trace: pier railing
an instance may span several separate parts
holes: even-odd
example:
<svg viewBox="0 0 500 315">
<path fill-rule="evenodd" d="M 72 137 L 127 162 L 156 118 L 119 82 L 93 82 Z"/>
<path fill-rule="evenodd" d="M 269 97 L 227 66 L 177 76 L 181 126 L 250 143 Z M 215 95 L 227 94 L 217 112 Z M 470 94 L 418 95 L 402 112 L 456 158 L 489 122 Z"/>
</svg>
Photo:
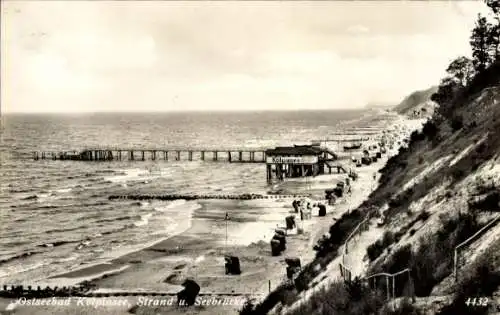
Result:
<svg viewBox="0 0 500 315">
<path fill-rule="evenodd" d="M 256 147 L 236 148 L 212 148 L 208 147 L 198 148 L 183 147 L 145 148 L 103 147 L 88 147 L 80 150 L 62 151 L 38 151 L 32 152 L 34 160 L 64 160 L 87 161 L 131 161 L 162 160 L 167 161 L 171 160 L 178 161 L 223 161 L 233 163 L 266 163 L 266 152 L 269 148 Z M 338 159 L 337 154 L 325 147 L 321 148 L 325 161 L 332 161 Z"/>
<path fill-rule="evenodd" d="M 126 161 L 165 160 L 165 161 L 172 160 L 178 161 L 185 160 L 191 161 L 196 160 L 204 161 L 208 160 L 217 161 L 223 161 L 239 163 L 266 163 L 266 148 L 193 148 L 172 147 L 164 148 L 133 148 L 111 147 L 88 147 L 78 151 L 37 151 L 33 152 L 33 160 L 68 160 L 91 161 Z"/>
</svg>

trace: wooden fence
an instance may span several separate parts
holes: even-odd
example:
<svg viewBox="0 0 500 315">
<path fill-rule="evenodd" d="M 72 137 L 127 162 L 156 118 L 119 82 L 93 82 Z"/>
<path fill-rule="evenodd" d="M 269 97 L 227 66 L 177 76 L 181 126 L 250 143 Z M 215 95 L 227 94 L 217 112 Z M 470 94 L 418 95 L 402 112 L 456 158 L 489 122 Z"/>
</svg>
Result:
<svg viewBox="0 0 500 315">
<path fill-rule="evenodd" d="M 342 258 L 342 262 L 345 266 L 345 257 L 348 253 L 349 245 L 350 241 L 354 239 L 354 237 L 358 237 L 362 234 L 361 233 L 369 229 L 369 221 L 371 218 L 371 214 L 368 214 L 363 221 L 358 224 L 353 230 L 347 238 L 345 242 L 343 247 Z"/>
<path fill-rule="evenodd" d="M 406 293 L 413 298 L 414 296 L 414 290 L 413 281 L 411 275 L 411 268 L 407 268 L 393 274 L 385 273 L 379 273 L 368 276 L 361 279 L 364 282 L 372 289 L 377 289 L 383 278 L 384 279 L 386 295 L 388 300 L 396 298 L 397 292 L 404 292 L 404 287 L 397 291 L 397 286 L 396 277 L 403 276 L 408 276 L 408 281 L 406 285 L 408 289 Z"/>
<path fill-rule="evenodd" d="M 461 256 L 461 252 L 472 243 L 494 226 L 500 221 L 500 215 L 498 215 L 482 228 L 477 232 L 466 240 L 455 247 L 454 254 L 454 261 L 453 274 L 455 282 L 458 281 L 458 273 L 460 268 L 463 263 L 463 257 Z"/>
</svg>

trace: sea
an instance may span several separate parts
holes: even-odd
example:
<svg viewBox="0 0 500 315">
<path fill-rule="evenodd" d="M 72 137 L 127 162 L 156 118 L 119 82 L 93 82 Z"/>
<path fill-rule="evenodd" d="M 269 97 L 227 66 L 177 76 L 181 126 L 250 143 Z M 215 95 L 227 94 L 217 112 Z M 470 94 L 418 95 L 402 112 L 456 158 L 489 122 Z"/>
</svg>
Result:
<svg viewBox="0 0 500 315">
<path fill-rule="evenodd" d="M 270 188 L 266 182 L 265 165 L 216 162 L 163 160 L 92 162 L 73 161 L 33 160 L 32 151 L 82 150 L 87 147 L 158 148 L 180 147 L 227 148 L 271 148 L 278 145 L 309 144 L 311 140 L 327 138 L 333 133 L 348 127 L 373 125 L 382 118 L 382 110 L 365 110 L 265 112 L 205 112 L 139 113 L 37 114 L 5 114 L 1 116 L 0 145 L 0 284 L 13 284 L 28 280 L 36 282 L 52 275 L 76 269 L 80 266 L 105 261 L 181 233 L 191 226 L 191 222 L 198 212 L 203 212 L 203 206 L 198 201 L 144 202 L 107 200 L 110 194 L 214 194 L 267 193 Z M 206 220 L 219 220 L 224 210 L 203 213 Z"/>
</svg>

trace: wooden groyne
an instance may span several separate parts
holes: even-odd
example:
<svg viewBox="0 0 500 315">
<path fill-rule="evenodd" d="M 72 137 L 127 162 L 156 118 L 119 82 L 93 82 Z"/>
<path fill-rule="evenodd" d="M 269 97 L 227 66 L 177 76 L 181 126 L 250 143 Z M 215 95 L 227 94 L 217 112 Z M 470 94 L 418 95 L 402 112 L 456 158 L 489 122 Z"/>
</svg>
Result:
<svg viewBox="0 0 500 315">
<path fill-rule="evenodd" d="M 348 142 L 346 143 L 355 142 L 365 142 L 370 140 L 371 139 L 370 137 L 354 138 L 347 138 L 347 139 L 344 137 L 335 138 L 331 137 L 332 138 L 316 139 L 311 141 L 314 142 L 318 143 L 325 142 L 334 142 L 341 143 Z M 347 134 L 342 134 L 342 136 L 345 136 Z M 351 134 L 354 135 L 360 135 L 358 134 Z"/>
<path fill-rule="evenodd" d="M 180 200 L 189 200 L 212 199 L 241 200 L 266 199 L 277 199 L 296 198 L 296 199 L 303 198 L 307 198 L 311 195 L 272 195 L 250 194 L 238 194 L 216 195 L 209 194 L 203 195 L 204 194 L 188 195 L 177 194 L 159 195 L 148 195 L 134 194 L 132 195 L 112 195 L 107 198 L 110 200 L 118 200 L 122 199 L 129 200 L 161 200 L 165 201 Z"/>
<path fill-rule="evenodd" d="M 233 163 L 265 163 L 266 159 L 265 148 L 233 148 L 225 149 L 203 148 L 164 148 L 142 149 L 118 148 L 87 148 L 80 151 L 62 151 L 58 152 L 52 151 L 37 151 L 33 152 L 33 160 L 62 160 L 85 161 L 131 161 L 162 160 L 167 161 L 171 160 L 178 161 L 192 161 L 196 160 L 203 161 L 223 161 Z"/>
</svg>

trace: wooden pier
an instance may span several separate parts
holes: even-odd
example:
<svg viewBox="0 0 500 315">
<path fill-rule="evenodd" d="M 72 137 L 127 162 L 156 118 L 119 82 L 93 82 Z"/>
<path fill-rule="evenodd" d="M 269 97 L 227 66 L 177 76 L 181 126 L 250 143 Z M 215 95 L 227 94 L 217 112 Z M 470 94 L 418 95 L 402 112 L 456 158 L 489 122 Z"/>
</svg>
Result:
<svg viewBox="0 0 500 315">
<path fill-rule="evenodd" d="M 33 152 L 33 160 L 63 160 L 86 161 L 144 161 L 148 160 L 153 161 L 159 160 L 168 161 L 223 161 L 231 163 L 266 163 L 266 149 L 260 148 L 226 149 L 204 148 L 164 148 L 152 149 L 118 148 L 87 148 L 80 151 L 63 151 L 59 152 L 49 151 L 37 151 Z"/>
</svg>

